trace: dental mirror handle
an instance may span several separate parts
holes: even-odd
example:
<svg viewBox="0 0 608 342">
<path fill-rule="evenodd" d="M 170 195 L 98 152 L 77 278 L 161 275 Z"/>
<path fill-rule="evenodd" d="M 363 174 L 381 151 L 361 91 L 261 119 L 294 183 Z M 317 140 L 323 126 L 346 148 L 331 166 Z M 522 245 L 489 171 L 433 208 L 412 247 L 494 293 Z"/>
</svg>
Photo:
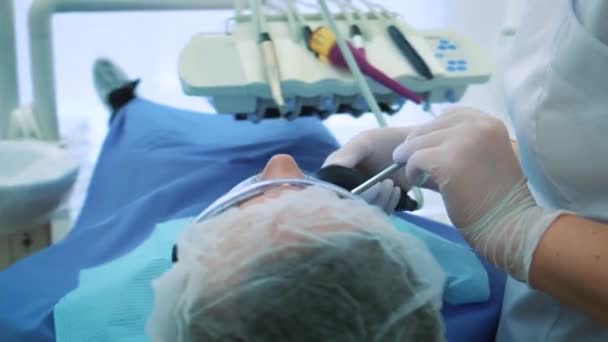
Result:
<svg viewBox="0 0 608 342">
<path fill-rule="evenodd" d="M 352 190 L 351 193 L 356 194 L 360 194 L 374 185 L 380 182 L 389 177 L 393 173 L 407 164 L 403 163 L 394 163 L 366 181 Z"/>
</svg>

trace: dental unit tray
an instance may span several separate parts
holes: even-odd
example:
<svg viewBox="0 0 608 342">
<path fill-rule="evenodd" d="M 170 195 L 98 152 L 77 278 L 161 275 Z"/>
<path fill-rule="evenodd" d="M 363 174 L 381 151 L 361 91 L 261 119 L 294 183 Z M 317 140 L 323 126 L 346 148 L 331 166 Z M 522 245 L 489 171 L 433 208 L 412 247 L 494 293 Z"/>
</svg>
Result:
<svg viewBox="0 0 608 342">
<path fill-rule="evenodd" d="M 193 96 L 208 97 L 218 113 L 236 114 L 237 118 L 256 121 L 281 115 L 271 96 L 270 88 L 264 77 L 264 68 L 255 29 L 250 17 L 241 17 L 236 19 L 233 31 L 227 34 L 213 33 L 196 34 L 181 52 L 179 62 L 179 75 L 184 93 Z M 430 80 L 418 74 L 391 39 L 387 30 L 387 21 L 369 14 L 365 24 L 365 52 L 369 61 L 387 74 L 418 94 L 423 94 L 426 104 L 458 101 L 469 85 L 486 82 L 490 78 L 491 70 L 489 60 L 484 52 L 467 39 L 448 30 L 433 30 L 415 31 L 397 17 L 394 23 L 429 68 L 433 76 Z M 300 116 L 317 115 L 325 118 L 335 113 L 349 113 L 357 116 L 369 111 L 356 83 L 350 73 L 339 70 L 319 60 L 307 48 L 303 37 L 290 27 L 285 16 L 267 17 L 267 27 L 275 46 L 280 68 L 282 90 L 288 106 L 286 118 L 291 119 Z M 400 109 L 404 100 L 386 88 L 368 79 L 373 93 L 383 111 L 392 114 Z M 319 15 L 306 15 L 306 23 L 313 29 L 325 24 Z M 344 35 L 348 37 L 349 25 L 343 16 L 338 15 L 334 18 Z"/>
</svg>

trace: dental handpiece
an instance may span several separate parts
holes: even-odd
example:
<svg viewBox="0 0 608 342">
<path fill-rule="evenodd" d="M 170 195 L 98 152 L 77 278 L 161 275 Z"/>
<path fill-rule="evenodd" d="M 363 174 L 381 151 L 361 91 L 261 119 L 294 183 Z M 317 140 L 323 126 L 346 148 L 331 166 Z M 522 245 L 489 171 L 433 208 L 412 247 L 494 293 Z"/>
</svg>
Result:
<svg viewBox="0 0 608 342">
<path fill-rule="evenodd" d="M 270 35 L 266 32 L 262 32 L 259 38 L 259 42 L 262 54 L 266 76 L 268 82 L 270 87 L 272 98 L 278 107 L 280 112 L 283 113 L 286 108 L 284 99 L 281 88 L 281 81 L 280 70 L 275 48 Z"/>
<path fill-rule="evenodd" d="M 367 190 L 376 184 L 386 179 L 393 173 L 404 166 L 405 166 L 405 163 L 394 163 L 366 181 L 352 190 L 351 189 L 351 193 L 358 195 Z"/>
<path fill-rule="evenodd" d="M 387 29 L 388 33 L 390 37 L 401 53 L 409 62 L 416 72 L 428 80 L 433 79 L 433 74 L 430 68 L 425 61 L 411 44 L 403 33 L 394 25 L 390 25 Z"/>
</svg>

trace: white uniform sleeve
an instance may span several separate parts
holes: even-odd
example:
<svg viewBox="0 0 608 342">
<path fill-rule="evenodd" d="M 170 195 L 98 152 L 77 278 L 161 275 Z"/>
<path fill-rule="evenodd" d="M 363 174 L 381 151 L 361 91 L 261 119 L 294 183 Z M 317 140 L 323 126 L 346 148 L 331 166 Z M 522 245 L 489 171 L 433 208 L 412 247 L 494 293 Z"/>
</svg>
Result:
<svg viewBox="0 0 608 342">
<path fill-rule="evenodd" d="M 604 44 L 608 44 L 608 1 L 604 0 L 574 0 L 574 8 L 577 16 L 582 25 L 598 39 L 602 41 Z"/>
</svg>

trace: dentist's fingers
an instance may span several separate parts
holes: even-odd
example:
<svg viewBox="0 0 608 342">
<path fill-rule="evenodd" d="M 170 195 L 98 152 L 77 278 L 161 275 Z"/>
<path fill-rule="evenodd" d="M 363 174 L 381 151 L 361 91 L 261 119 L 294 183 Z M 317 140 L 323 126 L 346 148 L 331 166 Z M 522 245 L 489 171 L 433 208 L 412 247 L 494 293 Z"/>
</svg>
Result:
<svg viewBox="0 0 608 342">
<path fill-rule="evenodd" d="M 392 181 L 388 180 L 385 180 L 377 184 L 376 184 L 369 189 L 363 192 L 360 196 L 368 203 L 379 207 L 383 209 L 381 210 L 387 211 L 385 208 L 390 200 L 394 185 Z"/>
<path fill-rule="evenodd" d="M 445 160 L 445 153 L 440 147 L 432 147 L 430 148 L 424 148 L 413 153 L 409 159 L 406 166 L 406 176 L 410 184 L 434 190 L 439 191 L 442 184 L 444 184 L 448 181 L 447 177 L 447 173 L 442 164 L 442 161 Z"/>
<path fill-rule="evenodd" d="M 426 134 L 416 136 L 406 140 L 393 151 L 393 158 L 395 162 L 406 163 L 412 154 L 422 149 L 440 146 L 445 143 L 445 141 L 449 139 L 450 135 L 456 133 L 454 127 L 448 127 L 446 128 L 434 131 L 430 131 Z"/>
<path fill-rule="evenodd" d="M 378 197 L 379 195 L 382 191 L 381 183 L 379 183 L 374 185 L 360 194 L 361 197 L 368 203 L 373 205 Z"/>
<path fill-rule="evenodd" d="M 402 191 L 401 191 L 400 187 L 396 186 L 394 186 L 390 200 L 385 208 L 385 211 L 389 213 L 395 210 L 400 200 Z"/>
<path fill-rule="evenodd" d="M 410 127 L 411 131 L 408 135 L 406 141 L 415 137 L 422 136 L 435 131 L 439 131 L 456 125 L 461 123 L 462 119 L 458 116 L 451 113 L 449 114 L 445 114 L 434 120 L 416 127 Z"/>
<path fill-rule="evenodd" d="M 379 183 L 382 190 L 379 193 L 374 202 L 374 204 L 380 207 L 386 212 L 392 212 L 395 208 L 388 208 L 392 198 L 393 190 L 395 187 L 394 182 L 390 179 L 386 179 Z"/>
<path fill-rule="evenodd" d="M 387 179 L 377 184 L 376 184 L 369 189 L 363 192 L 361 196 L 368 204 L 380 207 L 384 212 L 390 213 L 394 211 L 399 201 L 401 194 L 401 190 L 394 183 L 391 179 Z"/>
<path fill-rule="evenodd" d="M 330 165 L 338 165 L 351 168 L 354 168 L 369 156 L 372 152 L 370 148 L 370 144 L 366 144 L 361 140 L 353 140 L 348 143 L 338 150 L 330 154 L 326 159 L 323 165 L 323 167 Z"/>
</svg>

